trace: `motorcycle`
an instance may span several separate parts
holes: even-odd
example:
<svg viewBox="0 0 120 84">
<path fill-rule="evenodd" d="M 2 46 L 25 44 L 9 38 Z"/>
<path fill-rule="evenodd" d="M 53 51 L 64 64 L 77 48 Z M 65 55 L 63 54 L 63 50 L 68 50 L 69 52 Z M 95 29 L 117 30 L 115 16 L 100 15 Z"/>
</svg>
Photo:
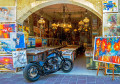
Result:
<svg viewBox="0 0 120 84">
<path fill-rule="evenodd" d="M 71 71 L 73 67 L 73 63 L 71 59 L 67 58 L 64 58 L 62 55 L 62 51 L 57 51 L 49 55 L 48 56 L 43 63 L 43 61 L 36 62 L 38 61 L 35 61 L 31 62 L 24 68 L 23 73 L 23 75 L 26 80 L 29 81 L 33 82 L 38 80 L 40 77 L 41 76 L 47 75 L 58 71 L 61 70 L 66 73 Z"/>
</svg>

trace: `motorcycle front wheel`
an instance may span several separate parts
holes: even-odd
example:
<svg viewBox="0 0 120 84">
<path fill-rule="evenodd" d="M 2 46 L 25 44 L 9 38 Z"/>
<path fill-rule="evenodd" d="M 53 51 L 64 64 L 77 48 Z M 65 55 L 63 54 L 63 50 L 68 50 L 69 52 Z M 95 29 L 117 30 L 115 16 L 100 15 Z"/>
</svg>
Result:
<svg viewBox="0 0 120 84">
<path fill-rule="evenodd" d="M 62 68 L 61 68 L 63 72 L 68 73 L 66 72 L 70 72 L 73 68 L 73 63 L 71 59 L 65 58 L 65 60 L 62 65 Z"/>
<path fill-rule="evenodd" d="M 24 69 L 23 71 L 23 75 L 26 80 L 29 81 L 33 82 L 38 80 L 40 77 L 39 73 L 39 69 L 38 65 L 33 63 L 29 63 Z"/>
</svg>

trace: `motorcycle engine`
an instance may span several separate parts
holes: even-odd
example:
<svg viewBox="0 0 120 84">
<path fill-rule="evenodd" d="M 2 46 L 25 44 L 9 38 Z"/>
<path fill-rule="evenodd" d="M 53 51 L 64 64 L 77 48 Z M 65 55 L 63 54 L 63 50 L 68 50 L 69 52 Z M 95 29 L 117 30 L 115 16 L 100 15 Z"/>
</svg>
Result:
<svg viewBox="0 0 120 84">
<path fill-rule="evenodd" d="M 56 57 L 52 57 L 54 58 L 49 58 L 51 59 L 47 60 L 46 64 L 47 63 L 45 67 L 46 70 L 49 71 L 47 70 L 54 71 L 55 71 L 59 69 L 58 58 Z"/>
</svg>

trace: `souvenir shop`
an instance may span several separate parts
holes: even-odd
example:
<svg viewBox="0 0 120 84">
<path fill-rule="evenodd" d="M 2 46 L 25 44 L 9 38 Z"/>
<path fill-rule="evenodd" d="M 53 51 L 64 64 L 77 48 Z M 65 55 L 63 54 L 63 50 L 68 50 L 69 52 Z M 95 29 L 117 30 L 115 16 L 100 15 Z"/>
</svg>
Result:
<svg viewBox="0 0 120 84">
<path fill-rule="evenodd" d="M 71 4 L 67 4 L 63 3 L 55 4 L 43 7 L 33 13 L 30 14 L 22 23 L 18 20 L 16 20 L 17 16 L 17 11 L 19 7 L 15 6 L 6 6 L 0 7 L 0 71 L 3 72 L 19 72 L 24 69 L 25 66 L 32 61 L 44 61 L 48 55 L 56 50 L 58 50 L 62 51 L 62 54 L 65 58 L 69 58 L 73 61 L 74 65 L 73 69 L 70 73 L 66 73 L 69 74 L 92 75 L 96 75 L 98 67 L 99 62 L 108 63 L 113 63 L 105 65 L 108 67 L 113 67 L 114 65 L 115 69 L 114 74 L 119 74 L 120 70 L 119 66 L 120 62 L 119 52 L 120 42 L 119 38 L 120 30 L 119 26 L 120 22 L 118 18 L 120 17 L 119 13 L 118 12 L 118 1 L 110 0 L 112 1 L 104 1 L 100 3 L 103 7 L 102 16 L 103 14 L 103 19 L 102 19 L 92 12 L 86 8 Z M 108 69 L 103 71 L 108 74 L 112 74 L 112 70 Z M 59 71 L 55 74 L 65 74 L 61 71 Z M 105 74 L 101 71 L 100 70 L 100 75 L 104 75 Z M 113 5 L 112 7 L 109 5 Z"/>
</svg>

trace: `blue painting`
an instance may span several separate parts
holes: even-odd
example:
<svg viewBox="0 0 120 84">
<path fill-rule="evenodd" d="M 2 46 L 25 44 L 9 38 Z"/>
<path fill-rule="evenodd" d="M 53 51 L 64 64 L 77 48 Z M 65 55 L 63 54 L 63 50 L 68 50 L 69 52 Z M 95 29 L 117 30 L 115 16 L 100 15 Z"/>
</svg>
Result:
<svg viewBox="0 0 120 84">
<path fill-rule="evenodd" d="M 11 39 L 0 39 L 0 54 L 11 54 L 13 50 L 14 51 L 16 50 L 15 47 L 14 41 L 13 43 Z"/>
<path fill-rule="evenodd" d="M 118 0 L 111 0 L 109 1 L 103 1 L 103 12 L 118 12 Z"/>
<path fill-rule="evenodd" d="M 47 46 L 47 39 L 42 39 L 42 46 Z"/>
<path fill-rule="evenodd" d="M 17 33 L 16 44 L 16 48 L 25 48 L 25 42 L 24 33 Z"/>
<path fill-rule="evenodd" d="M 108 68 L 112 68 L 114 65 L 115 71 L 114 69 L 114 74 L 120 74 L 120 65 L 116 65 L 115 63 L 115 65 L 111 64 L 107 64 L 107 66 Z M 108 74 L 112 74 L 112 70 L 110 69 L 107 69 L 106 72 Z"/>
<path fill-rule="evenodd" d="M 29 42 L 27 45 L 27 48 L 35 48 L 35 38 L 28 38 Z"/>
</svg>

